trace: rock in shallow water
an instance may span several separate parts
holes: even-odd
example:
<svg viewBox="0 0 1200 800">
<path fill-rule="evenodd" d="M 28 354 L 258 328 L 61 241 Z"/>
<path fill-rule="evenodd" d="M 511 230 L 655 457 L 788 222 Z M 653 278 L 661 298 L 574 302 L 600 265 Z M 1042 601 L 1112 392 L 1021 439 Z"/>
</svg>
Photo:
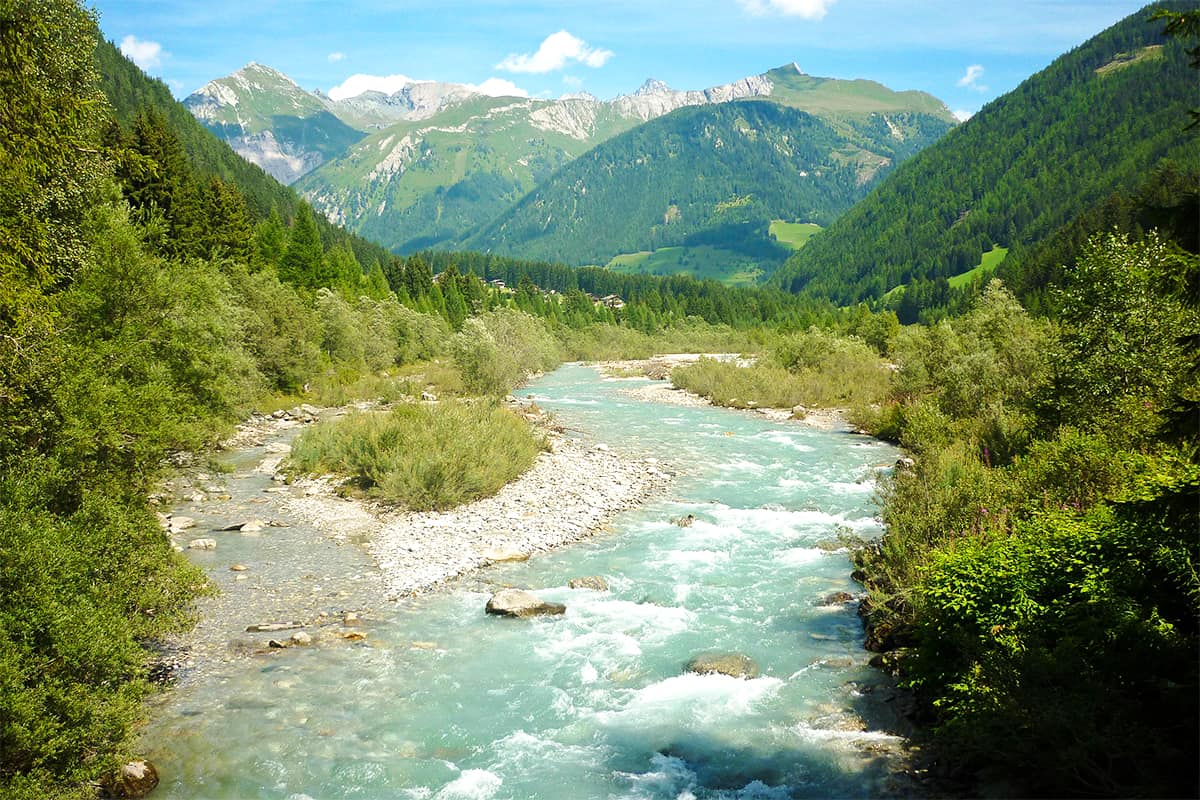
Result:
<svg viewBox="0 0 1200 800">
<path fill-rule="evenodd" d="M 569 579 L 568 587 L 572 589 L 591 589 L 596 591 L 605 592 L 609 590 L 609 586 L 604 578 L 600 576 L 586 576 Z"/>
<path fill-rule="evenodd" d="M 746 655 L 737 653 L 704 653 L 693 657 L 686 665 L 686 671 L 701 674 L 709 674 L 716 673 L 738 678 L 753 679 L 759 676 L 759 669 L 757 664 Z"/>
<path fill-rule="evenodd" d="M 544 615 L 560 615 L 565 613 L 567 607 L 562 604 L 546 602 L 529 592 L 517 589 L 503 589 L 493 595 L 486 605 L 485 611 L 489 614 L 521 618 Z"/>
<path fill-rule="evenodd" d="M 143 760 L 136 760 L 123 765 L 118 771 L 105 785 L 108 795 L 115 798 L 142 798 L 148 795 L 160 782 L 155 768 L 150 762 Z"/>
</svg>

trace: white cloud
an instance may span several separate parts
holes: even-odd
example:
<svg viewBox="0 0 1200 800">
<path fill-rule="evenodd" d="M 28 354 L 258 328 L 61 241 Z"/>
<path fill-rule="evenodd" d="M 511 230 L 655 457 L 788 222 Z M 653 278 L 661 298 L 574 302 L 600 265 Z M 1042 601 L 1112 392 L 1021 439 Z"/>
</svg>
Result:
<svg viewBox="0 0 1200 800">
<path fill-rule="evenodd" d="M 426 80 L 414 79 L 401 74 L 378 76 L 363 74 L 354 74 L 340 84 L 330 89 L 327 94 L 330 99 L 337 101 L 357 96 L 369 91 L 376 91 L 390 95 L 410 84 L 430 82 Z M 479 84 L 463 84 L 469 89 L 480 94 L 495 97 L 530 97 L 529 92 L 506 79 L 492 77 Z"/>
<path fill-rule="evenodd" d="M 328 54 L 327 59 L 329 63 L 335 63 L 343 60 L 346 58 L 346 54 L 344 52 L 336 51 Z"/>
<path fill-rule="evenodd" d="M 979 79 L 983 76 L 985 70 L 983 66 L 978 64 L 967 66 L 965 73 L 957 82 L 956 86 L 968 88 L 975 91 L 984 92 L 988 91 L 988 87 L 979 83 Z"/>
<path fill-rule="evenodd" d="M 547 37 L 541 44 L 536 53 L 530 54 L 511 54 L 496 65 L 496 69 L 520 73 L 545 73 L 561 69 L 571 62 L 576 62 L 594 68 L 602 67 L 614 54 L 611 50 L 595 48 L 563 29 Z"/>
<path fill-rule="evenodd" d="M 377 91 L 390 95 L 401 89 L 407 84 L 415 82 L 412 78 L 402 75 L 377 76 L 362 74 L 353 74 L 340 84 L 330 89 L 328 93 L 329 98 L 336 101 L 356 96 L 368 91 Z"/>
<path fill-rule="evenodd" d="M 517 86 L 510 81 L 500 78 L 492 77 L 477 85 L 466 85 L 471 89 L 479 93 L 493 97 L 518 97 L 525 98 L 529 97 L 529 92 Z"/>
<path fill-rule="evenodd" d="M 149 70 L 157 68 L 168 55 L 157 42 L 146 40 L 140 40 L 132 34 L 124 37 L 120 45 L 121 52 L 143 70 Z"/>
<path fill-rule="evenodd" d="M 738 0 L 739 4 L 748 12 L 755 15 L 764 15 L 770 12 L 774 12 L 786 16 L 794 16 L 806 19 L 818 20 L 823 18 L 836 0 Z"/>
<path fill-rule="evenodd" d="M 964 122 L 972 117 L 975 112 L 963 109 L 955 109 L 952 113 L 955 118 L 960 122 Z"/>
<path fill-rule="evenodd" d="M 566 74 L 562 76 L 562 83 L 568 86 L 576 87 L 577 88 L 583 85 L 583 80 L 577 76 Z"/>
</svg>

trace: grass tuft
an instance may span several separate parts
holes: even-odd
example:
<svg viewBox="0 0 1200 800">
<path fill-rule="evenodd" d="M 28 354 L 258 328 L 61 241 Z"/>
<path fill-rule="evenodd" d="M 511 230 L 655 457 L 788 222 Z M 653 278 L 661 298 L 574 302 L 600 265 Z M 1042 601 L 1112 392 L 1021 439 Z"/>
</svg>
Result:
<svg viewBox="0 0 1200 800">
<path fill-rule="evenodd" d="M 350 486 L 383 501 L 400 504 L 415 511 L 445 510 L 491 495 L 530 468 L 546 444 L 519 416 L 495 403 L 446 401 L 433 405 L 404 403 L 385 413 L 358 413 L 321 423 L 303 433 L 293 446 L 287 467 L 296 474 L 333 473 L 347 477 Z"/>
</svg>

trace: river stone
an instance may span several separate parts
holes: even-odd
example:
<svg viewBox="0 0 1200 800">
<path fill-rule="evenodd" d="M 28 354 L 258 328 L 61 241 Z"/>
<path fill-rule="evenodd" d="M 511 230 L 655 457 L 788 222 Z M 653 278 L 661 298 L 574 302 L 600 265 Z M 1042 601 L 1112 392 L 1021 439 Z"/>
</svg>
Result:
<svg viewBox="0 0 1200 800">
<path fill-rule="evenodd" d="M 707 674 L 718 673 L 737 678 L 753 679 L 759 677 L 759 669 L 756 663 L 746 655 L 737 653 L 705 653 L 693 657 L 686 665 L 686 671 L 701 674 Z"/>
<path fill-rule="evenodd" d="M 247 632 L 273 632 L 301 628 L 305 626 L 300 622 L 279 622 L 277 623 L 266 623 L 249 625 L 246 629 Z"/>
<path fill-rule="evenodd" d="M 826 596 L 820 601 L 820 605 L 825 606 L 833 606 L 851 602 L 855 599 L 851 593 L 843 591 L 837 591 Z"/>
<path fill-rule="evenodd" d="M 527 561 L 530 557 L 528 553 L 521 550 L 514 545 L 506 544 L 493 545 L 483 549 L 480 553 L 481 557 L 486 560 L 493 563 Z"/>
<path fill-rule="evenodd" d="M 172 516 L 169 521 L 169 525 L 172 531 L 178 532 L 190 529 L 195 527 L 196 523 L 194 519 L 186 516 Z"/>
<path fill-rule="evenodd" d="M 290 637 L 289 642 L 294 645 L 301 646 L 307 646 L 313 644 L 313 637 L 306 632 L 300 631 Z"/>
<path fill-rule="evenodd" d="M 523 618 L 542 615 L 560 615 L 565 613 L 567 607 L 562 604 L 546 602 L 529 592 L 517 589 L 502 589 L 494 594 L 489 600 L 485 609 L 486 613 L 496 615 Z"/>
<path fill-rule="evenodd" d="M 589 589 L 602 592 L 608 591 L 609 587 L 605 579 L 600 576 L 586 576 L 569 579 L 568 587 L 572 589 Z"/>
<path fill-rule="evenodd" d="M 672 520 L 672 522 L 679 527 L 685 528 L 691 527 L 696 518 L 693 514 L 689 514 Z"/>
<path fill-rule="evenodd" d="M 116 774 L 105 784 L 105 788 L 110 796 L 116 798 L 130 799 L 146 797 L 159 783 L 159 779 L 156 769 L 150 762 L 139 759 L 122 765 Z"/>
<path fill-rule="evenodd" d="M 188 549 L 199 550 L 216 550 L 217 544 L 215 540 L 211 538 L 199 538 L 190 541 L 188 545 Z"/>
</svg>

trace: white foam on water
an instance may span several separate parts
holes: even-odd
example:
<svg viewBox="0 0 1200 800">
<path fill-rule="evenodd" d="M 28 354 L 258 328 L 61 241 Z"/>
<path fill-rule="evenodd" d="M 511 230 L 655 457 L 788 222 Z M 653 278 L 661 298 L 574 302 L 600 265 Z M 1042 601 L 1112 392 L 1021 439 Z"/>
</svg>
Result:
<svg viewBox="0 0 1200 800">
<path fill-rule="evenodd" d="M 715 544 L 724 544 L 731 541 L 745 538 L 744 532 L 737 525 L 724 525 L 711 523 L 701 519 L 696 519 L 689 528 L 681 529 L 676 541 L 681 545 L 692 547 Z"/>
<path fill-rule="evenodd" d="M 599 675 L 595 666 L 588 660 L 580 670 L 580 680 L 582 684 L 586 685 L 594 683 L 598 680 Z"/>
<path fill-rule="evenodd" d="M 563 631 L 559 635 L 545 638 L 535 648 L 535 654 L 548 661 L 555 662 L 570 654 L 583 654 L 606 669 L 642 655 L 641 646 L 633 636 L 621 631 Z"/>
<path fill-rule="evenodd" d="M 827 555 L 826 551 L 819 548 L 807 548 L 799 547 L 797 548 L 792 548 L 779 552 L 776 557 L 779 563 L 789 566 L 799 566 L 812 563 L 820 560 Z"/>
<path fill-rule="evenodd" d="M 824 529 L 832 525 L 844 524 L 844 515 L 836 515 L 821 511 L 811 510 L 791 510 L 772 508 L 736 508 L 723 506 L 714 509 L 710 512 L 719 525 L 733 527 L 745 532 L 763 532 L 771 534 L 792 533 L 813 529 Z"/>
<path fill-rule="evenodd" d="M 875 486 L 873 481 L 864 481 L 862 482 L 832 482 L 827 485 L 828 489 L 837 494 L 868 494 L 874 490 Z"/>
<path fill-rule="evenodd" d="M 779 430 L 770 430 L 756 435 L 752 438 L 759 439 L 763 439 L 774 444 L 791 449 L 798 452 L 814 452 L 816 448 L 798 441 L 798 439 L 807 437 L 807 432 L 791 432 Z"/>
<path fill-rule="evenodd" d="M 673 550 L 666 553 L 662 560 L 674 566 L 687 567 L 710 567 L 727 563 L 730 559 L 729 553 L 711 550 Z"/>
<path fill-rule="evenodd" d="M 662 798 L 672 798 L 676 800 L 695 800 L 693 789 L 698 788 L 696 775 L 681 758 L 656 753 L 651 758 L 651 769 L 644 773 L 633 773 L 617 772 L 616 776 L 630 782 L 630 793 L 621 796 L 623 800 L 658 800 Z"/>
<path fill-rule="evenodd" d="M 743 459 L 735 459 L 728 462 L 716 464 L 715 468 L 720 471 L 725 472 L 737 471 L 758 474 L 764 472 L 766 468 L 764 465 L 751 461 Z"/>
<path fill-rule="evenodd" d="M 805 722 L 800 722 L 790 728 L 790 732 L 804 742 L 822 744 L 840 744 L 851 745 L 861 742 L 877 742 L 898 744 L 903 741 L 902 737 L 882 731 L 868 730 L 844 730 L 815 727 Z"/>
<path fill-rule="evenodd" d="M 718 674 L 701 675 L 689 673 L 662 680 L 636 691 L 621 710 L 596 712 L 597 721 L 604 725 L 638 730 L 666 726 L 672 729 L 688 728 L 696 724 L 728 724 L 730 717 L 751 714 L 759 702 L 776 692 L 784 682 L 774 677 L 762 677 L 749 680 Z"/>
<path fill-rule="evenodd" d="M 675 585 L 673 592 L 675 603 L 681 605 L 685 603 L 691 594 L 694 585 L 689 583 L 680 583 Z"/>
<path fill-rule="evenodd" d="M 511 775 L 516 774 L 515 770 L 525 771 L 540 768 L 550 761 L 560 764 L 571 763 L 594 768 L 606 754 L 606 748 L 590 745 L 574 745 L 562 742 L 548 736 L 539 736 L 523 730 L 518 730 L 492 743 L 496 758 L 492 766 Z"/>
<path fill-rule="evenodd" d="M 494 797 L 502 784 L 502 779 L 490 771 L 479 769 L 469 769 L 463 771 L 456 779 L 439 790 L 435 796 L 435 800 L 489 800 Z"/>
</svg>

